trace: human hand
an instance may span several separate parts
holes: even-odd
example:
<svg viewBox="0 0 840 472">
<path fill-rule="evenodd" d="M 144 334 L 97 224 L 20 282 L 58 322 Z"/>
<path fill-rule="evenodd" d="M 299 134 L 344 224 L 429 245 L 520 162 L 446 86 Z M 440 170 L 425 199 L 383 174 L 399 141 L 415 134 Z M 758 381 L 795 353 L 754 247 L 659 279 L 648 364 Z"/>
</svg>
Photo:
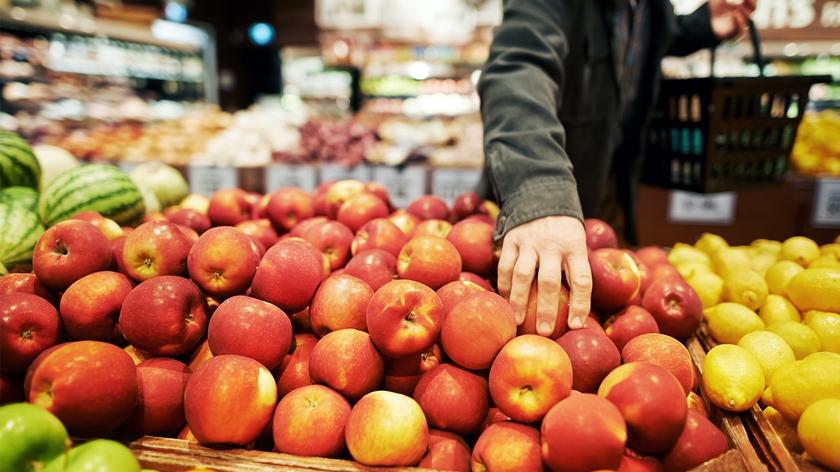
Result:
<svg viewBox="0 0 840 472">
<path fill-rule="evenodd" d="M 551 216 L 538 219 L 513 228 L 505 236 L 498 266 L 498 287 L 501 295 L 509 299 L 519 326 L 524 320 L 531 286 L 536 274 L 537 282 L 537 304 L 536 321 L 537 331 L 540 335 L 549 336 L 553 331 L 561 295 L 562 276 L 565 271 L 571 290 L 568 326 L 573 329 L 581 328 L 590 310 L 592 279 L 587 254 L 585 230 L 582 222 L 575 218 L 564 216 Z"/>
<path fill-rule="evenodd" d="M 756 0 L 709 0 L 709 4 L 712 29 L 715 35 L 719 39 L 730 39 L 738 35 L 745 30 L 749 19 L 756 6 Z"/>
</svg>

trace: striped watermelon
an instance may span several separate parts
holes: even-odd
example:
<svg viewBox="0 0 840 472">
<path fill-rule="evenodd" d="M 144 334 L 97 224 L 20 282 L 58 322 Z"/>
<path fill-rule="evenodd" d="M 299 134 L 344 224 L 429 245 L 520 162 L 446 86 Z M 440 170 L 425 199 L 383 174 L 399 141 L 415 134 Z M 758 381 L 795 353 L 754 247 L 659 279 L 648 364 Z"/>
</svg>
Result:
<svg viewBox="0 0 840 472">
<path fill-rule="evenodd" d="M 16 186 L 0 190 L 0 202 L 5 203 L 16 204 L 24 206 L 34 212 L 37 212 L 37 207 L 39 196 L 38 192 L 28 187 Z"/>
<path fill-rule="evenodd" d="M 39 189 L 41 170 L 39 162 L 28 143 L 16 133 L 0 130 L 0 189 L 15 186 L 24 186 Z"/>
<path fill-rule="evenodd" d="M 19 265 L 30 265 L 33 251 L 38 240 L 45 230 L 37 214 L 21 205 L 5 203 L 0 202 L 0 265 L 10 268 Z"/>
<path fill-rule="evenodd" d="M 145 208 L 140 190 L 124 173 L 114 166 L 97 164 L 89 164 L 69 170 L 54 179 L 42 193 L 39 202 L 38 211 L 42 221 L 48 227 L 67 219 L 82 211 L 96 211 L 122 225 L 132 225 L 138 223 L 144 215 Z"/>
</svg>

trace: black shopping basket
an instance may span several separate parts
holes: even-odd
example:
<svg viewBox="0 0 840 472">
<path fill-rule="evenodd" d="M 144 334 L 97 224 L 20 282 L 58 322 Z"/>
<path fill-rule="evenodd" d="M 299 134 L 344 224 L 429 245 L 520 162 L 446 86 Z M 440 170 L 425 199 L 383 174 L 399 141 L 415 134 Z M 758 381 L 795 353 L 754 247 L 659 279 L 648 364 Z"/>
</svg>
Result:
<svg viewBox="0 0 840 472">
<path fill-rule="evenodd" d="M 706 193 L 739 190 L 778 183 L 784 180 L 797 129 L 807 105 L 810 88 L 813 84 L 832 80 L 830 76 L 812 76 L 744 77 L 719 78 L 663 79 L 657 104 L 654 109 L 647 137 L 643 182 L 657 186 Z M 763 64 L 758 37 L 754 25 L 750 22 L 749 29 L 757 65 L 763 75 Z"/>
</svg>

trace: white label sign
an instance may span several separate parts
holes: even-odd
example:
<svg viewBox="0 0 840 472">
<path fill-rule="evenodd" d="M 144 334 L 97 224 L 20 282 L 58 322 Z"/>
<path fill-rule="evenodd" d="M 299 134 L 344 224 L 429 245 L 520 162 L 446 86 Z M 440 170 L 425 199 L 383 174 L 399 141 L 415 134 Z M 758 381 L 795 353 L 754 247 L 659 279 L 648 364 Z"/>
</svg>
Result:
<svg viewBox="0 0 840 472">
<path fill-rule="evenodd" d="M 414 200 L 422 196 L 426 193 L 426 170 L 424 166 L 419 166 L 415 165 L 402 168 L 383 166 L 373 167 L 372 180 L 384 186 L 388 191 L 391 203 L 397 207 L 404 208 Z"/>
<path fill-rule="evenodd" d="M 321 182 L 328 182 L 326 181 L 353 179 L 363 181 L 368 181 L 370 178 L 370 169 L 366 164 L 361 164 L 351 167 L 338 164 L 323 164 L 321 167 Z"/>
<path fill-rule="evenodd" d="M 817 227 L 840 227 L 840 179 L 820 178 L 816 182 L 813 211 L 813 224 Z"/>
<path fill-rule="evenodd" d="M 737 196 L 734 192 L 728 192 L 713 194 L 700 194 L 682 191 L 671 191 L 668 209 L 668 221 L 675 223 L 687 223 L 729 225 L 734 221 Z"/>
<path fill-rule="evenodd" d="M 480 179 L 481 173 L 480 169 L 434 169 L 432 175 L 432 194 L 444 199 L 447 203 L 451 204 L 455 197 L 464 192 L 474 191 Z"/>
<path fill-rule="evenodd" d="M 317 177 L 315 167 L 310 165 L 285 165 L 279 164 L 270 166 L 266 169 L 265 178 L 265 188 L 267 193 L 283 188 L 292 187 L 296 187 L 308 192 L 314 191 L 317 184 Z"/>
<path fill-rule="evenodd" d="M 188 171 L 191 192 L 209 196 L 216 191 L 221 189 L 238 187 L 238 170 L 234 167 L 222 167 L 191 165 Z"/>
</svg>

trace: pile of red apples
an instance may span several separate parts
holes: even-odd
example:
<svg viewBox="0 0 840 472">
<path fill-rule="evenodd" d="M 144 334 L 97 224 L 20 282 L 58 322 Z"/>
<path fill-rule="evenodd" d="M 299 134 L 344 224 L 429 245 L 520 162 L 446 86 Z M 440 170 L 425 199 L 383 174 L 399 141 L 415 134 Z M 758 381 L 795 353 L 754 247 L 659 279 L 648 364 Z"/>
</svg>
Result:
<svg viewBox="0 0 840 472">
<path fill-rule="evenodd" d="M 535 287 L 522 324 L 517 327 L 510 303 L 493 291 L 497 259 L 493 238 L 498 207 L 472 193 L 461 194 L 450 207 L 436 196 L 423 196 L 402 210 L 393 209 L 382 186 L 350 180 L 321 185 L 313 195 L 292 187 L 262 196 L 235 189 L 219 190 L 209 199 L 194 195 L 132 230 L 90 211 L 49 228 L 36 245 L 30 273 L 9 274 L 0 279 L 0 402 L 28 401 L 51 410 L 75 436 L 107 436 L 117 431 L 182 438 L 217 447 L 247 447 L 298 455 L 353 459 L 365 465 L 411 465 L 452 470 L 526 471 L 546 468 L 555 471 L 619 470 L 623 471 L 688 470 L 726 451 L 724 435 L 708 420 L 704 403 L 695 393 L 699 377 L 682 341 L 693 333 L 702 318 L 701 302 L 658 248 L 619 249 L 613 229 L 600 220 L 586 220 L 593 283 L 592 312 L 582 329 L 567 330 L 569 292 L 565 287 L 551 337 L 537 336 Z"/>
</svg>

